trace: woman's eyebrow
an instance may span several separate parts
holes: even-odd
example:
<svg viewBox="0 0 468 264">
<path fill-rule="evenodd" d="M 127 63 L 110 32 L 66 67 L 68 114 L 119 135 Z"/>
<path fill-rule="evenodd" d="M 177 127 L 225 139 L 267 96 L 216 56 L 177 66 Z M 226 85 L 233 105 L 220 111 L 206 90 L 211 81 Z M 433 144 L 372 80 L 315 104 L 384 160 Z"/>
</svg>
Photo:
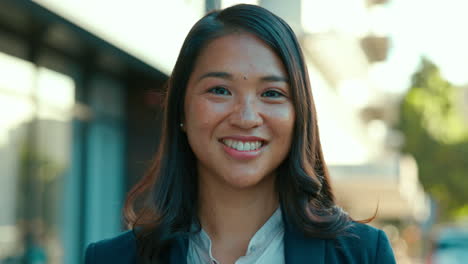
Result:
<svg viewBox="0 0 468 264">
<path fill-rule="evenodd" d="M 212 77 L 225 79 L 230 80 L 234 79 L 233 78 L 232 74 L 225 72 L 208 72 L 199 77 L 198 80 L 199 81 L 205 78 Z"/>
<path fill-rule="evenodd" d="M 225 79 L 229 80 L 233 80 L 233 75 L 227 72 L 208 72 L 199 77 L 198 80 L 199 81 L 205 78 L 212 77 Z M 276 75 L 267 75 L 260 78 L 260 81 L 265 82 L 282 82 L 289 83 L 289 82 L 288 78 L 282 76 Z"/>
<path fill-rule="evenodd" d="M 261 78 L 261 81 L 266 82 L 282 82 L 289 83 L 289 82 L 288 78 L 282 76 L 274 75 L 269 75 Z"/>
</svg>

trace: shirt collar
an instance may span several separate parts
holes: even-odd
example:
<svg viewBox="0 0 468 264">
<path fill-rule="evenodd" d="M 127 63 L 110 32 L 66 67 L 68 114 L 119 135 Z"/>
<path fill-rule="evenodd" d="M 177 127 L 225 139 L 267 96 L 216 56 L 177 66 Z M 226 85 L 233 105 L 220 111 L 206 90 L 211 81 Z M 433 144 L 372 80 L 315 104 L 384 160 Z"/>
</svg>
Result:
<svg viewBox="0 0 468 264">
<path fill-rule="evenodd" d="M 250 241 L 246 255 L 248 255 L 254 251 L 259 251 L 264 249 L 276 236 L 280 232 L 284 231 L 283 222 L 280 206 L 278 208 L 262 227 L 257 231 Z"/>
<path fill-rule="evenodd" d="M 264 250 L 269 244 L 280 232 L 284 232 L 284 227 L 282 214 L 280 206 L 273 214 L 265 223 L 254 235 L 251 239 L 249 243 L 246 255 L 247 256 L 255 252 L 256 254 Z M 198 254 L 205 255 L 205 257 L 209 257 L 210 259 L 214 260 L 211 250 L 211 240 L 209 236 L 205 231 L 206 230 L 201 229 L 200 232 L 195 233 L 189 237 L 191 241 L 195 247 Z"/>
</svg>

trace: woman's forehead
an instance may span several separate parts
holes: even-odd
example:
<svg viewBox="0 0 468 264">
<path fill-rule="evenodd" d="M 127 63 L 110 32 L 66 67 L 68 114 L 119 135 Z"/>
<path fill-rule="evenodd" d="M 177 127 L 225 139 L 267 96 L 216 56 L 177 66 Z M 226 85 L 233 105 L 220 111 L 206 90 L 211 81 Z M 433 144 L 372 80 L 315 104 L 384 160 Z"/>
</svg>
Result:
<svg viewBox="0 0 468 264">
<path fill-rule="evenodd" d="M 252 78 L 268 76 L 278 76 L 287 79 L 288 76 L 282 61 L 270 47 L 263 41 L 252 34 L 246 33 L 232 33 L 213 40 L 205 46 L 198 57 L 191 75 L 198 76 L 211 72 L 222 72 L 229 73 L 232 77 L 247 78 Z"/>
</svg>

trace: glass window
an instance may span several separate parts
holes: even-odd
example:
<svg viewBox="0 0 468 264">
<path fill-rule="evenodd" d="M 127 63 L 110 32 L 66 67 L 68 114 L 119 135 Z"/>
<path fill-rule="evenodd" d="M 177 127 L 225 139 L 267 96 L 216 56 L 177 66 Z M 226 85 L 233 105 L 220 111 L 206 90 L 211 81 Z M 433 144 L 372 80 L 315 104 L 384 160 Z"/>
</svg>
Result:
<svg viewBox="0 0 468 264">
<path fill-rule="evenodd" d="M 0 71 L 3 75 L 0 79 L 0 205 L 2 209 L 0 216 L 0 261 L 16 263 L 26 260 L 35 263 L 61 263 L 63 252 L 60 240 L 62 202 L 64 177 L 68 171 L 70 164 L 72 111 L 74 103 L 75 84 L 71 77 L 46 68 L 40 67 L 16 57 L 0 53 Z"/>
</svg>

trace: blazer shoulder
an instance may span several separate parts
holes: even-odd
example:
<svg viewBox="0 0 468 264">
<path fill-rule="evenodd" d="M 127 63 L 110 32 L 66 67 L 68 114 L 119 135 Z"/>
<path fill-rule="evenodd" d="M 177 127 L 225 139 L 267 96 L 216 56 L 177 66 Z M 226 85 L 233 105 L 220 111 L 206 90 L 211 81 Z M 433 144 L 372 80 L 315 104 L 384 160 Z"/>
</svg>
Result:
<svg viewBox="0 0 468 264">
<path fill-rule="evenodd" d="M 105 239 L 100 241 L 89 244 L 85 252 L 85 263 L 88 264 L 101 263 L 105 263 L 128 264 L 136 262 L 136 239 L 133 230 L 129 230 L 109 239 Z"/>
<path fill-rule="evenodd" d="M 346 233 L 338 237 L 335 244 L 338 250 L 340 250 L 345 256 L 347 258 L 356 260 L 358 259 L 361 261 L 355 263 L 368 263 L 391 264 L 396 263 L 390 243 L 385 233 L 381 230 L 366 224 L 354 222 L 346 231 Z"/>
</svg>

